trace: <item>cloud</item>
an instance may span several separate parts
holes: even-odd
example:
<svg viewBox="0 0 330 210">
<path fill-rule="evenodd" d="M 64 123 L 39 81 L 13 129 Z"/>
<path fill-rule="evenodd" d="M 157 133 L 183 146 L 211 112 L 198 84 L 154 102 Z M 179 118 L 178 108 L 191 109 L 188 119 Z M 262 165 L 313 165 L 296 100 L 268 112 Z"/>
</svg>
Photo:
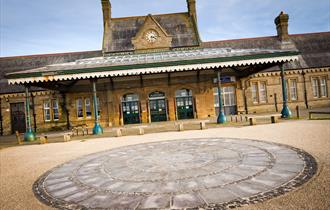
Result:
<svg viewBox="0 0 330 210">
<path fill-rule="evenodd" d="M 101 5 L 100 0 L 35 0 L 31 1 L 23 0 L 0 0 L 0 56 L 23 55 L 28 54 L 90 50 L 96 50 L 101 49 L 103 29 Z M 230 39 L 263 36 L 271 36 L 276 34 L 274 19 L 282 10 L 290 14 L 290 24 L 289 29 L 290 33 L 300 33 L 326 31 L 330 31 L 330 0 L 292 0 L 288 1 L 278 0 L 197 0 L 198 22 L 201 36 L 204 41 Z M 187 11 L 186 0 L 111 0 L 113 9 L 113 17 L 119 17 L 168 13 L 182 12 Z"/>
</svg>

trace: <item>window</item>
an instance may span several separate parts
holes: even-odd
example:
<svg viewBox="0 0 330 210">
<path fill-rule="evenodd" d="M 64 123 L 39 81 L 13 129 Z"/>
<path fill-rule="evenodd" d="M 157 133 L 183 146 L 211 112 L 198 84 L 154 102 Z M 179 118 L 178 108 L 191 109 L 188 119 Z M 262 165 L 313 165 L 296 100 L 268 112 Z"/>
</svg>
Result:
<svg viewBox="0 0 330 210">
<path fill-rule="evenodd" d="M 236 98 L 235 87 L 233 86 L 229 86 L 225 87 L 222 87 L 222 91 L 223 105 L 226 106 L 235 106 L 236 104 Z M 217 87 L 215 88 L 214 89 L 214 105 L 215 107 L 219 107 L 218 89 Z"/>
<path fill-rule="evenodd" d="M 251 92 L 252 90 L 252 97 L 253 103 L 258 103 L 258 84 L 256 83 L 252 83 Z"/>
<path fill-rule="evenodd" d="M 47 122 L 51 121 L 50 105 L 50 102 L 51 101 L 48 100 L 44 101 L 44 120 Z"/>
<path fill-rule="evenodd" d="M 59 119 L 59 109 L 58 100 L 56 99 L 49 99 L 44 101 L 43 110 L 44 108 L 44 118 L 45 122 L 49 122 L 53 120 L 54 121 L 58 121 Z"/>
<path fill-rule="evenodd" d="M 90 98 L 86 98 L 85 101 L 85 111 L 86 117 L 91 117 L 92 116 L 91 107 L 91 103 Z"/>
<path fill-rule="evenodd" d="M 259 99 L 260 103 L 266 103 L 267 101 L 267 93 L 266 86 L 266 82 L 260 82 L 259 91 Z"/>
<path fill-rule="evenodd" d="M 83 101 L 80 97 L 78 100 L 77 98 L 77 116 L 78 118 L 82 118 L 83 116 Z"/>
<path fill-rule="evenodd" d="M 328 96 L 327 89 L 327 78 L 325 77 L 321 77 L 320 80 L 320 96 L 322 97 L 326 97 Z"/>
<path fill-rule="evenodd" d="M 290 95 L 290 99 L 293 101 L 297 100 L 297 80 L 293 79 L 290 79 L 289 82 Z"/>
<path fill-rule="evenodd" d="M 54 100 L 52 100 L 52 104 L 53 116 L 53 120 L 55 121 L 59 120 L 59 113 L 58 100 L 56 99 Z"/>
<path fill-rule="evenodd" d="M 313 77 L 311 78 L 312 86 L 313 97 L 315 98 L 328 97 L 327 82 L 327 77 L 323 76 L 321 77 Z"/>
</svg>

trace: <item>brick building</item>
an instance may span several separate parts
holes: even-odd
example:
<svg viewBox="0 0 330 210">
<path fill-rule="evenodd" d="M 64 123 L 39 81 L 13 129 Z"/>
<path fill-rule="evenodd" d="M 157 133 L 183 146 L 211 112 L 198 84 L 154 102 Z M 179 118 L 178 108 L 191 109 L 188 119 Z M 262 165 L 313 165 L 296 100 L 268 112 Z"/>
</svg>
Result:
<svg viewBox="0 0 330 210">
<path fill-rule="evenodd" d="M 0 124 L 1 135 L 8 135 L 17 131 L 40 132 L 50 130 L 65 129 L 75 125 L 87 124 L 95 129 L 98 125 L 102 127 L 120 126 L 128 124 L 189 119 L 204 119 L 218 116 L 218 122 L 224 122 L 224 115 L 244 113 L 282 112 L 283 117 L 289 117 L 287 112 L 283 112 L 283 99 L 287 98 L 284 108 L 293 108 L 297 105 L 318 107 L 330 105 L 329 94 L 330 60 L 330 32 L 293 35 L 288 35 L 288 15 L 281 13 L 275 20 L 277 36 L 222 41 L 202 42 L 198 32 L 195 0 L 187 0 L 188 11 L 181 13 L 119 18 L 111 18 L 111 5 L 109 0 L 102 0 L 104 28 L 103 50 L 97 51 L 0 58 L 0 97 L 1 101 Z M 219 88 L 223 94 L 219 98 Z"/>
</svg>

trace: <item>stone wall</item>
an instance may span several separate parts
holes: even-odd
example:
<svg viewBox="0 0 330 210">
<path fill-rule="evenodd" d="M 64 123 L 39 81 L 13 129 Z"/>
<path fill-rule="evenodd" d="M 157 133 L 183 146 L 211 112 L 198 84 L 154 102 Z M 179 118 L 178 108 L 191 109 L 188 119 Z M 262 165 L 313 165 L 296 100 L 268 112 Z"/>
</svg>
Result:
<svg viewBox="0 0 330 210">
<path fill-rule="evenodd" d="M 142 123 L 150 123 L 150 116 L 148 106 L 148 98 L 149 94 L 155 91 L 159 91 L 164 92 L 167 100 L 168 110 L 168 119 L 173 122 L 176 118 L 175 91 L 182 89 L 188 89 L 192 90 L 194 101 L 194 116 L 199 119 L 216 117 L 214 102 L 213 88 L 218 85 L 214 82 L 215 75 L 214 71 L 202 71 L 198 77 L 196 72 L 185 72 L 166 74 L 138 76 L 126 78 L 124 77 L 114 78 L 112 82 L 108 79 L 100 79 L 97 83 L 98 95 L 100 103 L 100 109 L 101 113 L 100 122 L 103 127 L 119 126 L 123 124 L 123 117 L 121 111 L 121 100 L 124 95 L 130 93 L 135 93 L 139 95 L 141 111 L 140 115 Z M 248 78 L 239 79 L 234 83 L 226 83 L 222 86 L 231 85 L 236 86 L 236 99 L 238 112 L 245 113 L 245 95 L 249 114 L 256 113 L 275 112 L 275 106 L 274 99 L 276 93 L 279 113 L 282 107 L 282 93 L 280 76 L 279 72 L 269 72 L 256 74 Z M 301 70 L 291 71 L 286 71 L 286 79 L 295 79 L 297 82 L 297 100 L 293 101 L 289 99 L 289 105 L 292 110 L 298 105 L 304 108 L 305 104 L 304 89 L 304 83 L 306 85 L 308 104 L 314 108 L 326 106 L 330 106 L 329 94 L 330 92 L 330 68 L 323 68 L 321 69 L 314 69 L 304 70 L 305 75 L 304 77 Z M 34 92 L 37 128 L 37 132 L 66 129 L 67 117 L 62 106 L 64 103 L 62 95 L 53 91 L 42 91 L 40 92 Z M 66 106 L 69 112 L 70 124 L 74 126 L 87 123 L 89 127 L 93 127 L 94 121 L 92 87 L 90 81 L 80 81 L 66 95 Z M 4 135 L 12 134 L 11 126 L 10 103 L 25 102 L 25 98 L 23 93 L 17 93 L 15 94 L 4 94 L 0 96 L 1 100 L 1 109 Z M 45 100 L 57 99 L 59 103 L 59 120 L 55 121 L 45 122 L 43 106 Z M 253 103 L 252 99 L 251 86 L 252 82 L 264 82 L 267 84 L 267 99 L 265 103 Z M 327 77 L 327 97 L 319 98 L 314 98 L 312 92 L 311 77 Z M 88 118 L 77 118 L 77 98 L 89 98 L 91 102 L 92 117 Z M 33 118 L 31 110 L 32 128 L 33 126 Z"/>
</svg>

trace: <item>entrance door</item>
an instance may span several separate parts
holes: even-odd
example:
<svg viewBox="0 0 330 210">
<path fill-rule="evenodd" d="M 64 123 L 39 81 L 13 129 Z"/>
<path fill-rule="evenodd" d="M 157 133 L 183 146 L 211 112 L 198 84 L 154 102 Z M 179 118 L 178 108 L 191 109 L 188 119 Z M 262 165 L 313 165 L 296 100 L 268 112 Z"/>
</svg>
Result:
<svg viewBox="0 0 330 210">
<path fill-rule="evenodd" d="M 150 110 L 151 122 L 154 122 L 167 121 L 167 108 L 166 103 L 165 94 L 161 92 L 154 92 L 149 95 L 149 104 Z"/>
<path fill-rule="evenodd" d="M 177 116 L 178 120 L 187 119 L 193 119 L 194 117 L 194 111 L 193 102 L 192 91 L 188 89 L 182 89 L 184 90 L 180 90 L 176 91 L 176 98 Z"/>
<path fill-rule="evenodd" d="M 140 119 L 140 111 L 139 107 L 140 103 L 139 102 L 139 98 L 137 94 L 128 94 L 123 97 L 122 104 L 123 116 L 124 124 L 136 124 L 141 122 Z"/>
<path fill-rule="evenodd" d="M 11 116 L 11 128 L 12 133 L 15 133 L 15 131 L 19 131 L 20 133 L 24 133 L 26 130 L 25 112 L 24 104 L 23 102 L 21 103 L 12 103 L 10 104 Z"/>
<path fill-rule="evenodd" d="M 222 88 L 222 91 L 224 110 L 225 115 L 235 115 L 237 114 L 236 95 L 236 90 L 235 86 L 226 86 Z M 218 88 L 214 88 L 214 93 L 215 105 L 216 115 L 220 114 L 219 113 L 219 107 L 218 92 Z"/>
</svg>

